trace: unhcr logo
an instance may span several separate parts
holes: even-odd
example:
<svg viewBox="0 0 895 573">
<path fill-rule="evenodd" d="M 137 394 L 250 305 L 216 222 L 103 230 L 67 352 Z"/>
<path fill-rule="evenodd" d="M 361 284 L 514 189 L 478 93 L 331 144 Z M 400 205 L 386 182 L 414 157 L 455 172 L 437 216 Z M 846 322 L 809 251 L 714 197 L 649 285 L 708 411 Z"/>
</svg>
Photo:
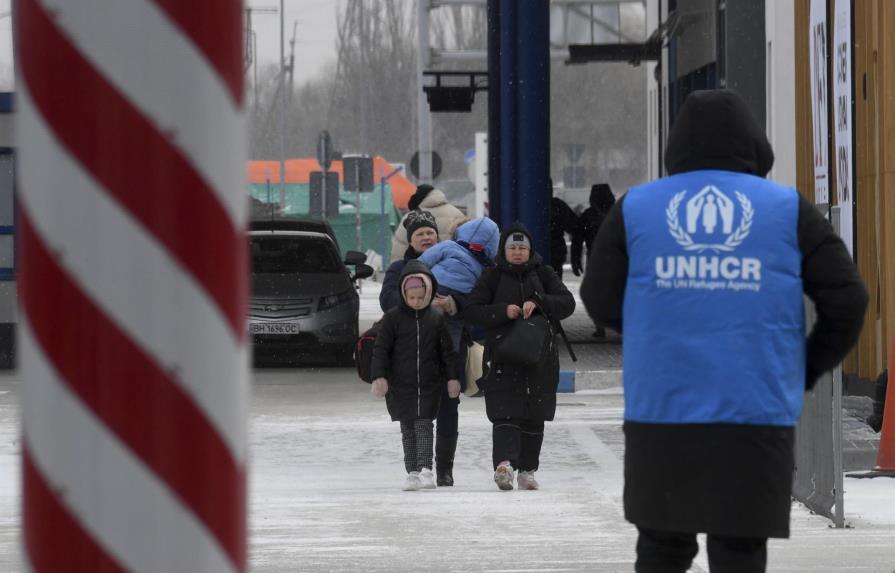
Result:
<svg viewBox="0 0 895 573">
<path fill-rule="evenodd" d="M 739 226 L 734 231 L 733 226 L 735 211 L 734 203 L 715 186 L 707 186 L 686 202 L 686 228 L 680 225 L 678 214 L 687 191 L 682 191 L 673 196 L 666 210 L 666 219 L 671 235 L 685 250 L 701 252 L 708 250 L 719 252 L 731 252 L 746 239 L 750 232 L 754 214 L 751 202 L 742 192 L 735 191 L 742 212 Z M 698 242 L 692 237 L 698 233 L 707 242 Z M 708 242 L 718 237 L 723 235 L 723 242 Z"/>
<path fill-rule="evenodd" d="M 735 190 L 736 203 L 719 189 L 711 185 L 704 188 L 684 203 L 687 191 L 681 191 L 673 196 L 666 209 L 666 221 L 671 235 L 685 251 L 693 252 L 693 255 L 657 257 L 655 261 L 656 283 L 659 288 L 692 288 L 706 290 L 748 290 L 757 292 L 760 288 L 761 276 L 761 260 L 751 257 L 718 256 L 722 253 L 731 253 L 746 240 L 750 233 L 754 215 L 752 203 L 745 194 Z M 680 213 L 684 210 L 684 224 L 681 224 Z M 717 254 L 704 254 L 707 250 Z"/>
</svg>

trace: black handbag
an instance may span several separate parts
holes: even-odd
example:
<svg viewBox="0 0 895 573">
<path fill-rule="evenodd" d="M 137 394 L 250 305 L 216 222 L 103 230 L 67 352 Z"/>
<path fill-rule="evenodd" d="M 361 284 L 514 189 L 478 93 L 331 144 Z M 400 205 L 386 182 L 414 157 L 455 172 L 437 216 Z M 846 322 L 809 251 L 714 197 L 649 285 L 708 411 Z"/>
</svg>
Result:
<svg viewBox="0 0 895 573">
<path fill-rule="evenodd" d="M 495 337 L 491 351 L 491 359 L 493 363 L 498 364 L 504 363 L 525 366 L 533 366 L 543 361 L 547 356 L 552 346 L 554 333 L 550 321 L 541 313 L 535 313 L 527 319 L 521 318 L 514 320 L 506 330 Z"/>
</svg>

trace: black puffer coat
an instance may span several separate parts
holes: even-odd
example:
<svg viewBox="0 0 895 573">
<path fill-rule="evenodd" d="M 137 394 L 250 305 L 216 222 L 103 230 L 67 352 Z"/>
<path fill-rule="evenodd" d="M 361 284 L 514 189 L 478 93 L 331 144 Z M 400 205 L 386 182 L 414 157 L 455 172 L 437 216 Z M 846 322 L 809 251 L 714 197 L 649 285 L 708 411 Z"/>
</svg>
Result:
<svg viewBox="0 0 895 573">
<path fill-rule="evenodd" d="M 394 421 L 408 421 L 416 419 L 434 419 L 438 411 L 440 399 L 447 381 L 457 378 L 455 353 L 443 315 L 429 307 L 437 287 L 435 278 L 424 264 L 416 260 L 409 260 L 405 266 L 399 282 L 399 293 L 406 279 L 412 275 L 428 277 L 426 307 L 421 310 L 415 310 L 409 307 L 402 296 L 400 304 L 385 313 L 374 347 L 371 373 L 373 379 L 384 378 L 389 382 L 386 400 L 388 411 Z"/>
<path fill-rule="evenodd" d="M 789 537 L 795 430 L 790 427 L 737 424 L 660 424 L 625 421 L 624 508 L 627 520 L 639 526 L 666 531 L 696 532 L 745 537 Z M 806 389 L 810 389 L 820 374 L 836 365 L 857 341 L 869 296 L 847 249 L 815 206 L 800 198 L 797 235 L 802 258 L 803 292 L 815 302 L 818 319 L 806 342 Z M 765 177 L 773 164 L 773 152 L 761 128 L 751 116 L 744 102 L 732 92 L 718 90 L 693 93 L 686 99 L 667 141 L 666 164 L 670 174 L 716 169 Z M 595 323 L 622 331 L 629 265 L 623 198 L 609 213 L 594 244 L 580 295 Z"/>
<path fill-rule="evenodd" d="M 502 232 L 496 266 L 484 271 L 468 299 L 465 314 L 466 322 L 484 327 L 486 331 L 486 357 L 490 355 L 489 348 L 497 336 L 509 328 L 512 321 L 507 317 L 507 305 L 514 304 L 522 308 L 523 302 L 534 300 L 554 322 L 570 316 L 576 307 L 574 297 L 550 267 L 543 264 L 539 254 L 532 252 L 529 262 L 523 265 L 512 265 L 504 258 L 504 247 L 509 233 L 522 232 L 531 237 L 527 229 L 517 222 Z M 505 364 L 490 364 L 489 375 L 479 384 L 485 395 L 487 415 L 492 422 L 509 418 L 536 420 L 552 420 L 555 414 L 557 389 L 559 380 L 559 361 L 557 347 L 554 343 L 547 359 L 534 368 Z"/>
</svg>

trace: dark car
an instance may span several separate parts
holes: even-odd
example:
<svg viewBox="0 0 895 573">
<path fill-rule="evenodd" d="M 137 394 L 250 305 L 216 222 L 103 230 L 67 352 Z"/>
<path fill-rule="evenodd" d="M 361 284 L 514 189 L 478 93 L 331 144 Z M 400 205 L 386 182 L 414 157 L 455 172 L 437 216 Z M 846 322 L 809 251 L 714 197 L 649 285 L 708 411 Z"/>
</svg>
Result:
<svg viewBox="0 0 895 573">
<path fill-rule="evenodd" d="M 354 281 L 373 275 L 373 269 L 365 264 L 364 253 L 349 251 L 344 262 L 329 226 L 326 222 L 274 220 L 253 222 L 249 233 L 252 273 L 248 322 L 256 359 L 265 357 L 288 360 L 324 354 L 333 357 L 342 364 L 351 362 L 358 334 L 359 299 Z M 345 265 L 356 267 L 353 275 Z"/>
</svg>

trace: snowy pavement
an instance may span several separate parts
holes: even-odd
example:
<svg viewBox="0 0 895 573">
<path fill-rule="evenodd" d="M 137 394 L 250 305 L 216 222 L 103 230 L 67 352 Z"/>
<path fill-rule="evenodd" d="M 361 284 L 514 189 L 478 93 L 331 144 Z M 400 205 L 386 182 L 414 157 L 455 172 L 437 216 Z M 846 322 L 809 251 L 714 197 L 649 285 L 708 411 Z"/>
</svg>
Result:
<svg viewBox="0 0 895 573">
<path fill-rule="evenodd" d="M 623 442 L 621 432 L 622 397 L 618 389 L 561 395 L 556 421 L 547 426 L 540 477 L 540 492 L 499 492 L 491 480 L 490 433 L 482 399 L 463 399 L 454 487 L 422 492 L 402 492 L 403 468 L 398 424 L 389 422 L 383 401 L 371 398 L 368 385 L 358 382 L 350 369 L 267 369 L 254 371 L 250 429 L 250 571 L 269 573 L 306 572 L 403 572 L 408 571 L 469 572 L 613 572 L 632 571 L 635 529 L 623 519 L 621 507 Z M 794 503 L 792 539 L 770 542 L 769 571 L 891 573 L 895 568 L 895 479 L 846 480 L 845 507 L 850 529 L 831 529 L 828 522 Z M 12 374 L 0 376 L 0 571 L 19 571 L 19 383 Z M 708 571 L 702 551 L 692 571 Z"/>
</svg>

